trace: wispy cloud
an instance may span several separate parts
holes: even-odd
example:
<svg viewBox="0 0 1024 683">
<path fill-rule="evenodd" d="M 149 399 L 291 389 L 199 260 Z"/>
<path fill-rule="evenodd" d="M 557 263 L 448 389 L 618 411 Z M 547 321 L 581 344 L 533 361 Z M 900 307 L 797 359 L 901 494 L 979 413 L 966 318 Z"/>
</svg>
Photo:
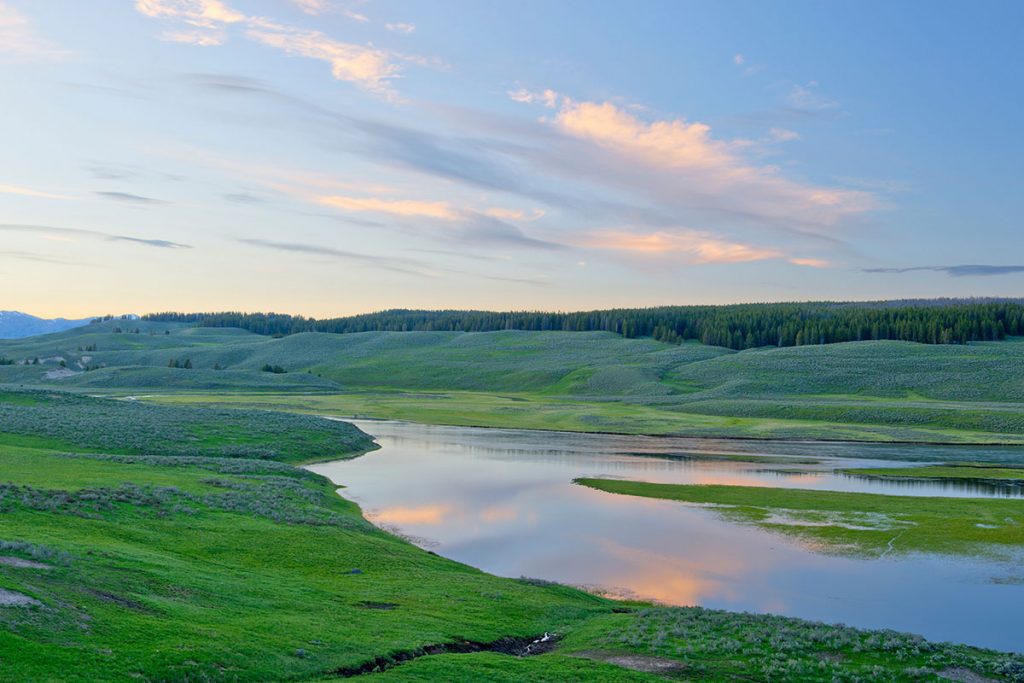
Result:
<svg viewBox="0 0 1024 683">
<path fill-rule="evenodd" d="M 470 211 L 466 213 L 465 217 L 461 224 L 457 226 L 454 237 L 460 244 L 517 248 L 549 251 L 565 249 L 565 245 L 560 243 L 529 236 L 516 226 L 492 216 Z"/>
<path fill-rule="evenodd" d="M 532 91 L 525 88 L 519 88 L 507 93 L 510 99 L 517 102 L 528 104 L 539 103 L 549 108 L 553 108 L 557 107 L 559 99 L 559 94 L 555 91 L 550 89 L 546 89 L 542 91 Z"/>
<path fill-rule="evenodd" d="M 777 167 L 756 165 L 742 155 L 749 145 L 746 141 L 715 138 L 709 125 L 680 119 L 643 121 L 612 103 L 580 102 L 564 99 L 552 125 L 566 135 L 585 141 L 618 158 L 589 158 L 590 170 L 580 169 L 587 174 L 604 168 L 620 182 L 642 183 L 645 191 L 657 193 L 662 201 L 737 215 L 738 211 L 762 223 L 800 225 L 815 230 L 828 230 L 847 218 L 864 214 L 881 206 L 870 192 L 812 184 L 785 177 Z"/>
<path fill-rule="evenodd" d="M 95 194 L 104 198 L 120 202 L 134 204 L 145 205 L 166 204 L 167 202 L 163 200 L 125 192 L 115 191 L 97 191 Z"/>
<path fill-rule="evenodd" d="M 152 247 L 168 249 L 185 249 L 192 247 L 189 245 L 161 239 L 148 239 L 132 237 L 120 235 L 111 235 L 108 239 L 112 241 L 121 241 L 130 242 Z"/>
<path fill-rule="evenodd" d="M 772 127 L 769 132 L 770 139 L 775 142 L 785 142 L 798 140 L 802 138 L 798 132 L 783 128 L 775 127 Z"/>
<path fill-rule="evenodd" d="M 292 4 L 300 9 L 307 14 L 316 15 L 322 14 L 332 9 L 331 3 L 327 0 L 290 0 Z"/>
<path fill-rule="evenodd" d="M 1020 273 L 1024 273 L 1024 265 L 961 264 L 948 266 L 927 266 L 896 268 L 863 268 L 861 272 L 881 274 L 900 274 L 912 272 L 926 271 L 941 272 L 953 277 L 993 276 Z"/>
<path fill-rule="evenodd" d="M 782 258 L 783 254 L 779 250 L 725 241 L 693 230 L 664 231 L 652 233 L 641 233 L 623 230 L 601 230 L 581 237 L 578 244 L 590 248 L 655 256 L 669 256 L 684 262 L 694 264 L 719 263 L 738 263 Z"/>
<path fill-rule="evenodd" d="M 283 242 L 251 238 L 239 238 L 238 242 L 252 246 L 274 250 L 340 260 L 358 265 L 371 266 L 375 268 L 385 270 L 422 277 L 428 277 L 432 275 L 427 265 L 421 262 L 402 258 L 380 256 L 342 250 L 321 245 L 293 242 Z"/>
<path fill-rule="evenodd" d="M 0 232 L 16 232 L 32 234 L 49 239 L 70 239 L 81 237 L 118 242 L 127 242 L 152 247 L 168 249 L 188 249 L 192 246 L 163 239 L 153 239 L 114 234 L 88 229 L 41 225 L 23 224 L 0 224 Z"/>
<path fill-rule="evenodd" d="M 232 8 L 219 0 L 136 0 L 136 9 L 146 16 L 184 26 L 186 30 L 172 29 L 160 35 L 163 39 L 203 46 L 223 44 L 227 39 L 227 29 L 236 26 L 242 27 L 244 35 L 254 41 L 289 54 L 326 62 L 335 79 L 351 83 L 365 90 L 390 97 L 396 96 L 391 83 L 399 75 L 401 61 L 424 61 L 417 58 L 394 54 L 374 47 L 336 40 L 319 31 L 282 24 L 260 16 L 249 16 Z M 330 4 L 316 0 L 294 0 L 301 9 L 313 14 L 328 10 Z M 346 11 L 347 15 L 358 20 L 365 20 L 362 15 Z"/>
<path fill-rule="evenodd" d="M 786 98 L 789 105 L 799 111 L 816 113 L 834 110 L 840 106 L 838 101 L 820 95 L 818 82 L 812 81 L 804 85 L 794 84 L 789 91 Z"/>
<path fill-rule="evenodd" d="M 38 34 L 31 20 L 12 6 L 4 2 L 0 2 L 0 60 L 5 58 L 30 61 L 62 61 L 74 56 L 72 52 L 56 45 Z"/>
<path fill-rule="evenodd" d="M 0 194 L 4 194 L 17 195 L 44 199 L 65 200 L 71 200 L 75 198 L 71 196 L 45 191 L 18 185 L 0 184 Z"/>
<path fill-rule="evenodd" d="M 385 27 L 388 31 L 408 35 L 414 33 L 416 29 L 415 25 L 411 23 L 397 22 L 399 23 L 386 23 Z"/>
<path fill-rule="evenodd" d="M 246 32 L 249 37 L 265 45 L 279 49 L 290 54 L 327 62 L 335 79 L 350 82 L 369 91 L 384 94 L 391 93 L 390 81 L 397 76 L 400 68 L 389 53 L 378 49 L 335 40 L 318 31 L 290 27 L 255 18 Z"/>
<path fill-rule="evenodd" d="M 427 217 L 448 220 L 456 220 L 459 216 L 449 203 L 441 201 L 399 200 L 382 199 L 371 197 L 352 197 L 336 195 L 318 197 L 318 203 L 345 211 L 360 212 L 382 213 L 406 217 Z"/>
</svg>

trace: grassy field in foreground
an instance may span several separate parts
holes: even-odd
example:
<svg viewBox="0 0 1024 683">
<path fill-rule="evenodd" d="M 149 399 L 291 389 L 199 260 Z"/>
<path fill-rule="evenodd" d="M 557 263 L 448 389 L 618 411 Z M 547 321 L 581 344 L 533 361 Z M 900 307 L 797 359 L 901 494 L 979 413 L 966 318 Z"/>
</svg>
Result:
<svg viewBox="0 0 1024 683">
<path fill-rule="evenodd" d="M 379 332 L 346 334 L 304 333 L 276 339 L 229 328 L 194 328 L 183 324 L 132 321 L 132 332 L 115 332 L 125 321 L 109 321 L 53 335 L 0 342 L 0 354 L 16 364 L 0 366 L 0 384 L 27 387 L 56 387 L 89 393 L 206 395 L 234 397 L 251 394 L 253 403 L 266 400 L 261 395 L 292 396 L 278 401 L 280 408 L 305 410 L 321 401 L 334 415 L 356 414 L 450 424 L 658 434 L 955 443 L 1024 443 L 1024 344 L 1021 340 L 942 346 L 897 342 L 867 342 L 738 351 L 690 343 L 678 345 L 592 332 Z M 284 373 L 260 371 L 278 365 Z"/>
<path fill-rule="evenodd" d="M 672 500 L 714 506 L 726 517 L 812 542 L 823 551 L 874 556 L 901 552 L 938 552 L 956 554 L 1016 552 L 1024 548 L 1024 504 L 1019 500 L 921 497 L 744 486 L 663 484 L 607 479 L 578 479 L 579 484 L 610 493 Z"/>
<path fill-rule="evenodd" d="M 956 645 L 932 644 L 910 635 L 822 625 L 798 620 L 691 609 L 650 608 L 620 603 L 547 582 L 498 578 L 429 553 L 369 525 L 327 480 L 291 464 L 310 456 L 350 457 L 366 449 L 366 440 L 353 427 L 302 416 L 154 406 L 80 397 L 6 393 L 5 404 L 36 412 L 0 441 L 0 679 L 7 681 L 298 681 L 337 680 L 342 672 L 383 665 L 387 672 L 366 677 L 388 681 L 654 681 L 668 677 L 727 682 L 739 675 L 750 681 L 938 681 L 935 673 L 961 667 L 1000 681 L 1024 681 L 1024 658 Z M 488 650 L 488 644 L 547 633 L 563 637 L 554 652 L 524 659 L 495 651 L 454 654 L 461 649 Z M 256 449 L 244 436 L 271 423 L 279 433 L 279 451 Z M 103 432 L 130 423 L 141 436 L 114 439 L 117 453 L 104 453 L 96 447 Z M 186 418 L 187 429 L 173 432 L 174 420 Z M 90 452 L 68 453 L 78 443 Z M 107 412 L 106 420 L 81 419 Z M 193 438 L 195 430 L 216 438 Z M 149 455 L 148 440 L 161 454 Z"/>
</svg>

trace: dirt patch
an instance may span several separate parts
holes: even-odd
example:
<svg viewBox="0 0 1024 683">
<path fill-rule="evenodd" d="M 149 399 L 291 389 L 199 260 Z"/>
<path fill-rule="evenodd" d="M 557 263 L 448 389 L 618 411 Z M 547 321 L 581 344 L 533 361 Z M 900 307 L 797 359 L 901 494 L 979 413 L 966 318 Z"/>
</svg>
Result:
<svg viewBox="0 0 1024 683">
<path fill-rule="evenodd" d="M 998 683 L 993 679 L 982 676 L 971 670 L 963 667 L 954 667 L 938 672 L 937 676 L 943 679 L 960 683 Z"/>
<path fill-rule="evenodd" d="M 121 607 L 138 611 L 148 611 L 147 607 L 141 603 L 131 599 L 101 590 L 90 590 L 86 591 L 102 601 L 117 605 Z"/>
<path fill-rule="evenodd" d="M 25 607 L 38 606 L 42 604 L 37 600 L 27 595 L 6 589 L 0 588 L 0 607 Z"/>
<path fill-rule="evenodd" d="M 80 373 L 64 367 L 63 367 L 52 370 L 48 371 L 43 376 L 47 379 L 62 379 L 74 376 Z"/>
<path fill-rule="evenodd" d="M 50 565 L 23 559 L 22 558 L 6 556 L 0 556 L 0 565 L 5 565 L 20 568 L 27 568 L 48 570 L 52 568 Z"/>
<path fill-rule="evenodd" d="M 685 668 L 683 664 L 675 660 L 661 657 L 605 651 L 583 651 L 574 653 L 570 656 L 573 656 L 598 661 L 618 666 L 627 669 L 647 673 L 664 675 L 682 673 Z"/>
<path fill-rule="evenodd" d="M 494 652 L 519 657 L 538 655 L 553 650 L 556 646 L 559 638 L 554 634 L 546 633 L 542 636 L 529 638 L 513 637 L 504 637 L 490 643 L 482 643 L 471 641 L 459 641 L 426 646 L 420 649 L 403 651 L 387 656 L 379 656 L 360 665 L 338 669 L 333 672 L 336 677 L 353 677 L 365 674 L 382 672 L 423 656 L 442 654 L 460 654 L 482 652 Z"/>
</svg>

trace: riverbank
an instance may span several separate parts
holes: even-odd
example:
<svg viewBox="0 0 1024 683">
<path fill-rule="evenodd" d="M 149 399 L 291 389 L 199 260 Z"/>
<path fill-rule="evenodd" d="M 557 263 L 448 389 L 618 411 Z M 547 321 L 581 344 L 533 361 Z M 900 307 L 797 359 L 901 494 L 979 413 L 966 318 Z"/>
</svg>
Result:
<svg viewBox="0 0 1024 683">
<path fill-rule="evenodd" d="M 358 392 L 347 393 L 169 392 L 146 395 L 142 400 L 168 405 L 198 405 L 261 409 L 324 415 L 346 419 L 387 419 L 438 425 L 657 436 L 675 436 L 752 441 L 770 440 L 943 445 L 1024 446 L 1024 436 L 1014 433 L 998 433 L 939 426 L 912 426 L 803 419 L 703 415 L 651 405 L 554 397 L 529 393 L 500 395 L 482 392 Z M 872 412 L 883 413 L 889 408 L 899 411 L 899 402 L 869 401 Z"/>
</svg>

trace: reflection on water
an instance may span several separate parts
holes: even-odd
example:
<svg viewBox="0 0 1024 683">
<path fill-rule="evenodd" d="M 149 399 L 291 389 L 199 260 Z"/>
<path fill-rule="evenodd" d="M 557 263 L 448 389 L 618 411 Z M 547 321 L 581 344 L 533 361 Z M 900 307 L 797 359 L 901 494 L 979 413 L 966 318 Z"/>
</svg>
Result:
<svg viewBox="0 0 1024 683">
<path fill-rule="evenodd" d="M 345 486 L 344 495 L 360 503 L 370 519 L 444 555 L 502 576 L 527 576 L 599 588 L 611 594 L 737 610 L 764 611 L 862 626 L 913 631 L 938 640 L 953 640 L 1006 649 L 1024 649 L 1019 636 L 1019 614 L 1024 605 L 1021 557 L 1003 561 L 923 555 L 869 560 L 823 555 L 801 542 L 749 526 L 731 523 L 705 508 L 666 501 L 612 495 L 570 484 L 574 477 L 617 477 L 648 481 L 821 489 L 927 496 L 1021 496 L 1021 489 L 991 490 L 956 482 L 879 481 L 834 474 L 836 468 L 899 465 L 875 459 L 886 455 L 936 461 L 951 460 L 961 453 L 929 447 L 870 447 L 871 460 L 863 458 L 864 446 L 851 444 L 752 443 L 443 427 L 367 420 L 356 424 L 375 437 L 383 448 L 355 460 L 320 464 L 310 468 Z M 681 454 L 705 453 L 771 454 L 771 463 L 696 459 Z M 986 459 L 985 453 L 969 452 L 962 459 Z M 798 464 L 810 457 L 821 458 L 818 464 Z M 800 456 L 790 462 L 779 462 L 782 455 Z"/>
</svg>

